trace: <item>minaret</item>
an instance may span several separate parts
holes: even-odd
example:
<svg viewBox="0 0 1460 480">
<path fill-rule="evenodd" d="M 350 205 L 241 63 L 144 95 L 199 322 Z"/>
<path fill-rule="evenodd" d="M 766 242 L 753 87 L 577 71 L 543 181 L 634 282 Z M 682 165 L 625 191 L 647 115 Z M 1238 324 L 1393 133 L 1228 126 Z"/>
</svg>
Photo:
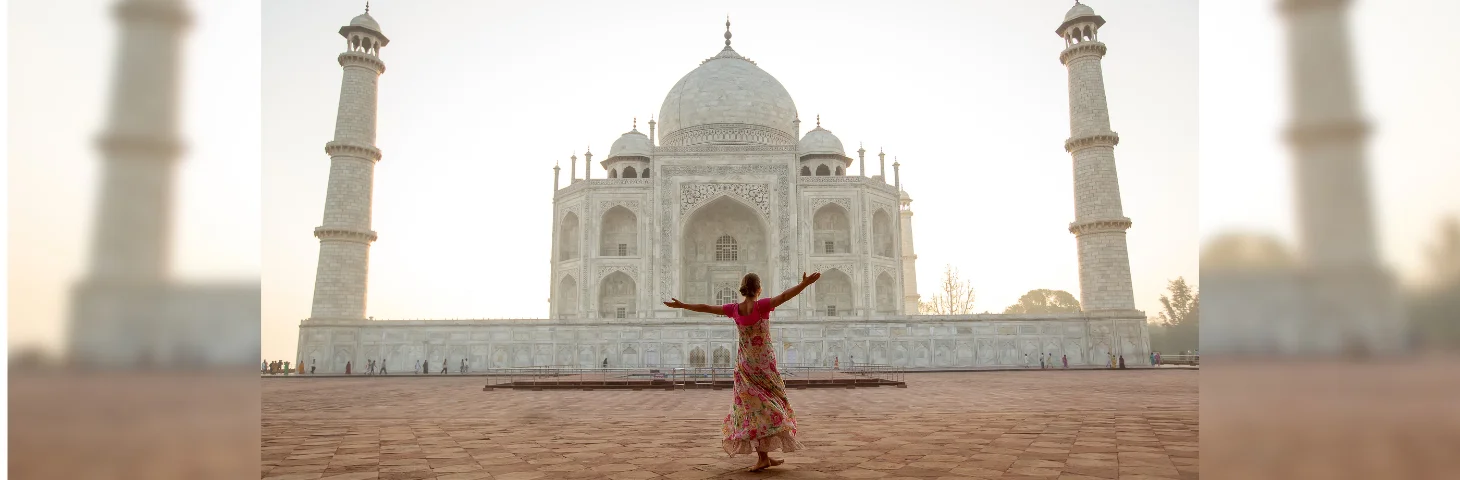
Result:
<svg viewBox="0 0 1460 480">
<path fill-rule="evenodd" d="M 588 147 L 584 157 L 585 161 L 585 180 L 591 179 L 591 174 L 592 166 L 591 157 L 592 159 L 591 147 Z"/>
<path fill-rule="evenodd" d="M 574 154 L 570 158 L 571 165 L 570 176 L 570 185 L 574 183 L 578 180 L 576 176 L 576 166 L 577 158 L 576 153 L 572 153 Z"/>
<path fill-rule="evenodd" d="M 1131 226 L 1131 220 L 1123 216 L 1114 153 L 1119 138 L 1110 126 L 1101 62 L 1107 50 L 1106 45 L 1098 41 L 1098 30 L 1106 22 L 1089 7 L 1078 2 L 1068 12 L 1055 33 L 1065 39 L 1066 47 L 1058 57 L 1068 70 L 1071 134 L 1064 146 L 1073 159 L 1075 212 L 1075 221 L 1069 224 L 1068 230 L 1077 237 L 1082 309 L 1087 311 L 1108 310 L 1134 310 L 1134 303 L 1125 231 Z"/>
<path fill-rule="evenodd" d="M 374 164 L 382 159 L 381 151 L 375 146 L 378 78 L 386 69 L 379 57 L 379 49 L 389 44 L 377 22 L 369 15 L 367 6 L 366 12 L 352 19 L 349 25 L 340 28 L 339 34 L 347 40 L 347 49 L 336 58 L 344 69 L 334 139 L 326 144 L 325 150 L 331 158 L 330 174 L 322 226 L 315 228 L 314 235 L 321 241 L 311 319 L 348 320 L 365 320 L 369 247 L 378 237 L 371 227 Z"/>
<path fill-rule="evenodd" d="M 900 179 L 900 165 L 895 156 L 895 160 L 893 165 L 894 169 L 894 186 L 897 191 L 901 192 Z"/>
<path fill-rule="evenodd" d="M 879 175 L 885 184 L 886 179 L 885 170 L 885 151 L 884 153 L 880 147 L 879 149 Z"/>
<path fill-rule="evenodd" d="M 650 130 L 650 141 L 652 146 L 657 146 L 657 136 L 656 129 L 657 123 L 651 114 L 651 120 L 648 122 Z"/>
<path fill-rule="evenodd" d="M 1298 240 L 1311 324 L 1299 327 L 1310 333 L 1312 353 L 1334 353 L 1345 347 L 1363 346 L 1376 352 L 1402 351 L 1405 334 L 1404 321 L 1393 279 L 1381 264 L 1375 237 L 1372 203 L 1364 150 L 1370 130 L 1360 111 L 1347 23 L 1349 0 L 1303 1 L 1284 0 L 1278 3 L 1286 24 L 1292 121 L 1286 133 L 1292 151 Z"/>
<path fill-rule="evenodd" d="M 79 363 L 126 365 L 167 355 L 165 300 L 159 294 L 167 287 L 173 214 L 174 179 L 183 148 L 178 132 L 182 46 L 183 36 L 191 24 L 191 14 L 178 2 L 124 0 L 113 7 L 119 38 L 107 124 L 97 141 L 101 162 L 88 272 L 72 293 L 67 355 Z"/>
<path fill-rule="evenodd" d="M 917 292 L 916 272 L 915 263 L 917 257 L 914 252 L 913 235 L 911 222 L 913 213 L 910 209 L 911 197 L 904 191 L 899 191 L 900 198 L 901 244 L 901 253 L 904 291 L 904 315 L 915 315 L 919 313 L 918 308 L 920 297 Z"/>
<path fill-rule="evenodd" d="M 555 165 L 553 169 L 554 173 L 554 192 L 560 188 L 560 167 L 555 161 Z"/>
<path fill-rule="evenodd" d="M 800 126 L 801 122 L 799 119 L 799 115 L 798 113 L 792 122 L 793 130 L 795 134 L 795 138 L 799 140 L 801 137 Z"/>
<path fill-rule="evenodd" d="M 865 155 L 866 151 L 859 141 L 859 147 L 858 151 L 859 157 L 859 174 L 862 178 L 866 176 L 866 164 Z"/>
</svg>

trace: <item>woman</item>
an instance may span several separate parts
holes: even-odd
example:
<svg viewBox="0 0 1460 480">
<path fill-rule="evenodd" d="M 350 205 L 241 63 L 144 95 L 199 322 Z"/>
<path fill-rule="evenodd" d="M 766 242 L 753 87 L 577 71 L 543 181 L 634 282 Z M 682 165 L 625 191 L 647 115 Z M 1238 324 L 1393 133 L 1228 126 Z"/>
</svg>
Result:
<svg viewBox="0 0 1460 480">
<path fill-rule="evenodd" d="M 787 453 L 804 448 L 796 439 L 796 423 L 794 413 L 786 396 L 784 382 L 778 372 L 769 327 L 769 314 L 776 308 L 792 298 L 819 279 L 820 273 L 804 274 L 799 284 L 772 298 L 758 299 L 761 293 L 760 278 L 751 272 L 743 278 L 740 289 L 744 301 L 716 307 L 702 304 L 685 304 L 676 299 L 663 303 L 670 307 L 730 317 L 735 320 L 739 334 L 739 344 L 734 380 L 734 399 L 731 410 L 722 424 L 722 446 L 729 455 L 758 453 L 758 461 L 749 471 L 756 472 L 782 464 L 782 460 L 769 458 L 769 452 L 779 449 Z"/>
</svg>

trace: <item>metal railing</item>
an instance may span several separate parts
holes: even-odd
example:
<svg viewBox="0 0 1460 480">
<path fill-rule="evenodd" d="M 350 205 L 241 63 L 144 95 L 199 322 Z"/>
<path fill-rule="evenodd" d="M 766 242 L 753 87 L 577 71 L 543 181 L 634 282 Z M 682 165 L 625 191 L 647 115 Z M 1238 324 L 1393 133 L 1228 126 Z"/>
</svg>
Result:
<svg viewBox="0 0 1460 480">
<path fill-rule="evenodd" d="M 1160 356 L 1160 364 L 1167 365 L 1187 365 L 1198 366 L 1200 362 L 1200 355 L 1163 355 Z"/>
<path fill-rule="evenodd" d="M 619 387 L 640 389 L 647 388 L 677 389 L 682 388 L 728 388 L 733 385 L 735 368 L 730 366 L 679 365 L 665 365 L 654 367 L 605 367 L 553 366 L 502 368 L 493 368 L 472 372 L 487 379 L 486 388 L 511 386 L 568 388 L 572 387 L 595 388 Z M 827 385 L 865 385 L 870 386 L 904 383 L 904 370 L 898 367 L 883 365 L 859 365 L 840 368 L 808 365 L 778 365 L 778 371 L 791 389 Z"/>
</svg>

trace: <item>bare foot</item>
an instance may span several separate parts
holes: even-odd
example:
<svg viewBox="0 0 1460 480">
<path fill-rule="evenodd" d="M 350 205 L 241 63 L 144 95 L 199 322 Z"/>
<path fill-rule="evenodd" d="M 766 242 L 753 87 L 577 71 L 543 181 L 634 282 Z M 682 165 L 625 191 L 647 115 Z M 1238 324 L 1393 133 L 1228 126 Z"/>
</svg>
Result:
<svg viewBox="0 0 1460 480">
<path fill-rule="evenodd" d="M 759 461 L 748 471 L 753 472 L 758 472 L 770 467 L 777 466 L 783 464 L 783 460 L 772 459 L 768 457 Z"/>
</svg>

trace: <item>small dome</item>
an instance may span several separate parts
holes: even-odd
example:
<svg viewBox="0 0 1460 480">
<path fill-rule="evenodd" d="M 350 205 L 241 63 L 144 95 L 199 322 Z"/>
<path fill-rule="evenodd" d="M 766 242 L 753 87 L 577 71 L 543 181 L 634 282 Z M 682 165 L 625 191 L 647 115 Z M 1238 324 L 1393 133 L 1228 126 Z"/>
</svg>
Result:
<svg viewBox="0 0 1460 480">
<path fill-rule="evenodd" d="M 612 144 L 607 159 L 611 160 L 617 157 L 643 157 L 647 158 L 651 156 L 653 147 L 648 137 L 635 129 L 625 133 Z"/>
<path fill-rule="evenodd" d="M 912 200 L 908 193 L 904 190 L 904 191 L 900 192 L 900 199 L 902 203 L 910 203 Z"/>
<path fill-rule="evenodd" d="M 1094 16 L 1095 13 L 1091 7 L 1081 3 L 1076 3 L 1067 13 L 1063 19 L 1067 22 L 1083 16 Z"/>
<path fill-rule="evenodd" d="M 349 26 L 367 28 L 377 32 L 381 32 L 380 24 L 367 13 L 364 13 L 352 19 Z"/>
<path fill-rule="evenodd" d="M 805 134 L 799 143 L 798 151 L 800 156 L 815 155 L 833 155 L 841 157 L 846 157 L 842 142 L 830 131 L 818 126 Z"/>
</svg>

